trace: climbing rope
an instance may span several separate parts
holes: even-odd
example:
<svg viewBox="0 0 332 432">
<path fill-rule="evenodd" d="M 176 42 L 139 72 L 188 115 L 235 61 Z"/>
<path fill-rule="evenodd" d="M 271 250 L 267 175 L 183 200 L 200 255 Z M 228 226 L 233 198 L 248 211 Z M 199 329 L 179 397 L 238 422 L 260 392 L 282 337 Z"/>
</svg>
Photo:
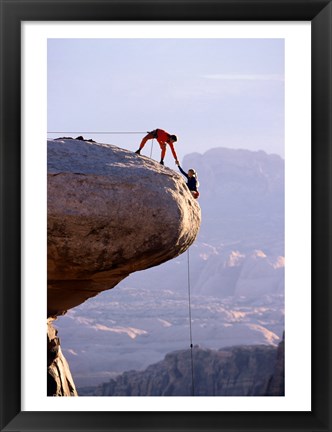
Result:
<svg viewBox="0 0 332 432">
<path fill-rule="evenodd" d="M 109 132 L 103 131 L 104 132 L 97 131 L 99 132 L 93 131 L 48 131 L 47 133 L 51 134 L 66 133 L 71 134 L 69 133 L 78 134 L 137 134 L 148 133 L 146 132 L 140 132 L 132 131 L 128 132 L 120 131 L 111 131 L 113 132 L 107 131 Z"/>
<path fill-rule="evenodd" d="M 151 144 L 150 158 L 152 158 L 153 147 L 154 139 L 153 137 Z"/>
<path fill-rule="evenodd" d="M 190 340 L 190 344 L 191 364 L 192 386 L 192 395 L 195 396 L 194 374 L 193 350 L 192 326 L 191 309 L 191 295 L 190 274 L 190 259 L 189 248 L 187 251 L 187 269 L 188 289 L 188 295 L 189 315 L 189 320 Z"/>
</svg>

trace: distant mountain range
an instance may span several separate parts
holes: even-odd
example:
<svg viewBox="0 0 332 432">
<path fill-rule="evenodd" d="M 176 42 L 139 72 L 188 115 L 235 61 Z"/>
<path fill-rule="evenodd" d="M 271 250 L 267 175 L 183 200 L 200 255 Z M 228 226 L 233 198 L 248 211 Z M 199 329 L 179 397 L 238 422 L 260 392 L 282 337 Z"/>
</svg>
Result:
<svg viewBox="0 0 332 432">
<path fill-rule="evenodd" d="M 158 363 L 150 366 L 144 371 L 129 371 L 95 388 L 85 388 L 79 389 L 79 395 L 84 396 L 195 396 L 284 396 L 284 352 L 283 341 L 278 347 L 261 345 L 251 346 L 241 346 L 226 348 L 219 350 L 202 349 L 197 346 L 193 348 L 192 357 L 190 350 L 177 351 L 166 355 L 164 359 Z"/>
<path fill-rule="evenodd" d="M 182 165 L 183 169 L 195 168 L 198 172 L 200 196 L 199 201 L 202 211 L 202 222 L 198 238 L 188 252 L 160 266 L 132 274 L 113 289 L 102 293 L 73 309 L 53 323 L 59 330 L 62 349 L 70 365 L 72 374 L 77 387 L 100 384 L 132 368 L 140 372 L 153 363 L 161 361 L 167 353 L 189 348 L 188 283 L 188 263 L 191 298 L 193 341 L 204 350 L 217 349 L 238 345 L 270 345 L 275 348 L 281 340 L 284 328 L 284 160 L 276 155 L 269 155 L 262 151 L 257 152 L 217 148 L 202 154 L 195 153 L 185 156 Z"/>
</svg>

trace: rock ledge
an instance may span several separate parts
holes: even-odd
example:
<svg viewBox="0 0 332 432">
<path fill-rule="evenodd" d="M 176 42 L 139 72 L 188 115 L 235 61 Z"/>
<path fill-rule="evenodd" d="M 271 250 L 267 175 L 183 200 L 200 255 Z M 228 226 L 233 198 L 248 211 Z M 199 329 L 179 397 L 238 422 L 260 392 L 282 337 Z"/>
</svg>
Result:
<svg viewBox="0 0 332 432">
<path fill-rule="evenodd" d="M 195 240 L 200 226 L 200 208 L 189 192 L 182 176 L 170 169 L 162 166 L 154 160 L 114 146 L 71 139 L 48 140 L 48 317 L 62 314 L 102 291 L 113 287 L 131 273 L 158 265 L 183 253 Z"/>
</svg>

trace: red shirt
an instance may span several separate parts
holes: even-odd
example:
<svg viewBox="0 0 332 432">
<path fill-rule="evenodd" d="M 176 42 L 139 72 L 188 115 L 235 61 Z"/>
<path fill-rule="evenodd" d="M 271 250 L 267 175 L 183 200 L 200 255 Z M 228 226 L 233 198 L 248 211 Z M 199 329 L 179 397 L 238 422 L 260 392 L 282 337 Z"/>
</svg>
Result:
<svg viewBox="0 0 332 432">
<path fill-rule="evenodd" d="M 174 158 L 177 160 L 177 155 L 176 153 L 172 142 L 168 142 L 169 138 L 170 138 L 170 134 L 165 131 L 161 129 L 157 129 L 157 136 L 156 138 L 160 145 L 163 145 L 167 143 L 169 145 L 172 152 Z"/>
</svg>

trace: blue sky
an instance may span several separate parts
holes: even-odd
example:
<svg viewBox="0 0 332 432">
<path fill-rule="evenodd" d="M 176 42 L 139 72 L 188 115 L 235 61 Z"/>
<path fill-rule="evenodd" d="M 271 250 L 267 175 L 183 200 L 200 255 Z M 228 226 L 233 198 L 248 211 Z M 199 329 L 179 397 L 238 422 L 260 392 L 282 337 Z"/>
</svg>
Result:
<svg viewBox="0 0 332 432">
<path fill-rule="evenodd" d="M 160 128 L 178 136 L 176 148 L 180 160 L 187 154 L 193 152 L 203 153 L 213 147 L 243 148 L 254 150 L 262 150 L 284 156 L 284 39 L 140 39 L 48 39 L 48 131 L 67 131 L 124 132 L 145 131 Z M 135 151 L 143 135 L 99 135 L 89 134 L 83 136 L 101 142 L 113 144 Z M 172 165 L 172 157 L 169 150 L 165 159 L 166 165 Z M 159 150 L 155 149 L 153 155 L 154 159 L 159 159 Z M 145 154 L 150 155 L 150 145 L 146 144 Z M 60 134 L 49 134 L 50 138 Z"/>
</svg>

